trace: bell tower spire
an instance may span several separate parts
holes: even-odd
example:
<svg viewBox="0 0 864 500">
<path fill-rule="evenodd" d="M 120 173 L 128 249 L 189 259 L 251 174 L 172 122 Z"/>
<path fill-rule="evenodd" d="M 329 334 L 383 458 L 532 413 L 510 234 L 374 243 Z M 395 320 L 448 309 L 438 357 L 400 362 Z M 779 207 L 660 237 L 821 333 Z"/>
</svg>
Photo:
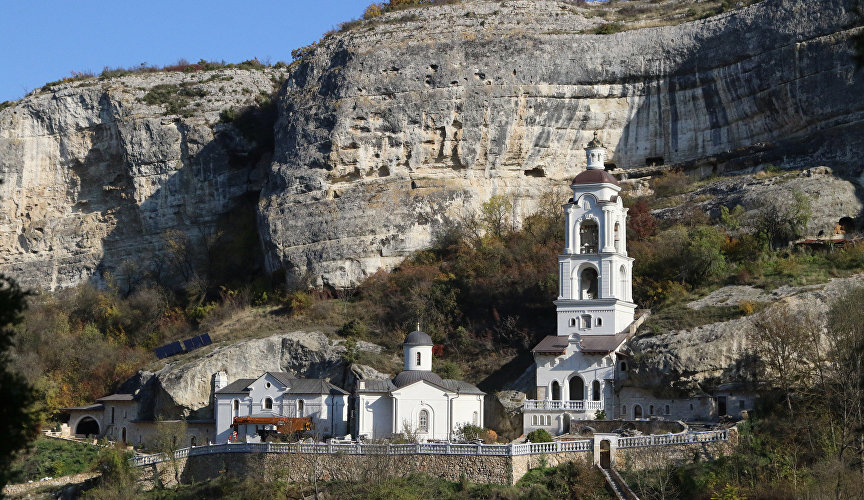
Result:
<svg viewBox="0 0 864 500">
<path fill-rule="evenodd" d="M 573 197 L 564 207 L 566 223 L 564 253 L 559 256 L 559 298 L 555 301 L 558 318 L 558 336 L 613 335 L 622 331 L 632 323 L 636 306 L 632 301 L 632 259 L 626 255 L 626 210 L 620 198 L 620 184 L 603 168 L 608 152 L 594 131 L 594 138 L 586 145 L 587 168 L 571 181 Z"/>
</svg>

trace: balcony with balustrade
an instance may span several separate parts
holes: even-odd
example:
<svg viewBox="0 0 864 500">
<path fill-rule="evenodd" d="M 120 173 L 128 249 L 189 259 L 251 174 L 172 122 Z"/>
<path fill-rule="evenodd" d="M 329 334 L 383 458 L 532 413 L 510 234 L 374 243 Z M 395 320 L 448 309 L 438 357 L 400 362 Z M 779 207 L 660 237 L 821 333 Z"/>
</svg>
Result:
<svg viewBox="0 0 864 500">
<path fill-rule="evenodd" d="M 525 400 L 523 406 L 523 411 L 572 411 L 579 412 L 604 410 L 603 400 Z"/>
</svg>

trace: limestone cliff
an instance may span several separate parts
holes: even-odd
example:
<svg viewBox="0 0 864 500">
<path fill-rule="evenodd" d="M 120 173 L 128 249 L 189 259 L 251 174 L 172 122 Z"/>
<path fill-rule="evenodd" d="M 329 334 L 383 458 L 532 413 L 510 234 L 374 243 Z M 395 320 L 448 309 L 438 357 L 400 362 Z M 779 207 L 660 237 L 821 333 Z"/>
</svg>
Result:
<svg viewBox="0 0 864 500">
<path fill-rule="evenodd" d="M 281 98 L 274 163 L 260 202 L 261 229 L 269 268 L 312 273 L 322 281 L 342 285 L 383 267 L 396 265 L 406 254 L 426 246 L 448 219 L 473 210 L 495 193 L 512 197 L 517 220 L 548 187 L 564 184 L 585 165 L 582 148 L 595 129 L 610 148 L 611 161 L 623 169 L 653 163 L 699 163 L 775 161 L 791 165 L 854 165 L 861 151 L 864 81 L 855 75 L 847 40 L 855 30 L 846 1 L 767 0 L 753 6 L 700 21 L 608 35 L 579 34 L 600 20 L 585 18 L 586 11 L 558 2 L 470 2 L 389 14 L 373 25 L 368 23 L 328 38 L 292 72 Z"/>
<path fill-rule="evenodd" d="M 584 166 L 582 147 L 595 129 L 610 149 L 611 159 L 621 169 L 659 162 L 725 168 L 726 163 L 775 163 L 855 169 L 861 153 L 864 82 L 855 73 L 847 41 L 858 29 L 849 12 L 851 0 L 766 0 L 750 7 L 675 26 L 636 29 L 611 35 L 583 34 L 605 21 L 570 3 L 539 0 L 467 0 L 461 3 L 395 12 L 328 37 L 289 70 L 143 74 L 70 83 L 35 92 L 0 113 L 0 268 L 29 286 L 54 289 L 94 278 L 133 282 L 146 272 L 177 276 L 187 264 L 168 254 L 166 240 L 179 237 L 213 259 L 213 240 L 232 231 L 225 218 L 242 218 L 241 226 L 253 230 L 250 260 L 265 259 L 267 271 L 284 269 L 296 275 L 310 273 L 319 284 L 347 285 L 428 245 L 449 220 L 472 211 L 495 193 L 511 197 L 517 222 L 549 189 L 563 185 Z M 222 111 L 249 105 L 288 75 L 276 108 L 275 138 L 262 140 L 219 118 Z M 168 90 L 185 102 L 161 102 L 146 96 Z"/>
<path fill-rule="evenodd" d="M 280 70 L 223 70 L 199 73 L 146 73 L 104 80 L 93 79 L 63 84 L 33 93 L 15 105 L 0 111 L 0 266 L 0 270 L 19 279 L 26 286 L 49 289 L 68 286 L 110 273 L 119 279 L 132 280 L 147 271 L 168 275 L 179 272 L 166 256 L 165 238 L 184 238 L 196 246 L 219 230 L 220 219 L 247 208 L 249 224 L 254 224 L 254 205 L 264 180 L 272 146 L 246 134 L 234 123 L 220 123 L 220 113 L 234 108 L 238 112 L 278 88 L 285 76 Z"/>
</svg>

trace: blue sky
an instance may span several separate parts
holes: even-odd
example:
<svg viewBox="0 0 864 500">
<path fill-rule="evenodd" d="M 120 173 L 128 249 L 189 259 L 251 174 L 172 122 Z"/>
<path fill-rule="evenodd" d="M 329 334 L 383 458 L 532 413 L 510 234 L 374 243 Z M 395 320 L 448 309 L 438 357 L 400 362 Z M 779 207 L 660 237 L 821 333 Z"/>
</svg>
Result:
<svg viewBox="0 0 864 500">
<path fill-rule="evenodd" d="M 99 72 L 105 67 L 172 64 L 182 57 L 192 62 L 204 59 L 237 63 L 255 57 L 262 61 L 291 61 L 290 51 L 319 39 L 323 33 L 344 21 L 359 17 L 371 0 L 291 0 L 273 1 L 253 0 L 237 1 L 215 0 L 203 1 L 165 0 L 0 0 L 0 101 L 18 99 L 31 90 L 76 71 Z"/>
</svg>

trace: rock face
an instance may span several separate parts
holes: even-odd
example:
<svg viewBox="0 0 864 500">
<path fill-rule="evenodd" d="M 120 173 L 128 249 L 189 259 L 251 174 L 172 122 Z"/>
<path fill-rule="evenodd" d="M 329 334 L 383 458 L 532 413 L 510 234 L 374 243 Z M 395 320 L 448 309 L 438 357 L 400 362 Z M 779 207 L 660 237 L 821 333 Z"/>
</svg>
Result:
<svg viewBox="0 0 864 500">
<path fill-rule="evenodd" d="M 619 169 L 654 163 L 715 165 L 737 156 L 743 162 L 857 167 L 863 145 L 864 79 L 855 75 L 848 42 L 855 29 L 850 0 L 766 0 L 750 7 L 678 26 L 637 29 L 611 35 L 582 34 L 606 21 L 568 2 L 537 0 L 469 1 L 396 12 L 327 37 L 292 68 L 278 100 L 275 141 L 251 137 L 238 124 L 220 123 L 220 111 L 250 105 L 290 72 L 229 70 L 197 73 L 167 73 L 75 82 L 36 92 L 0 112 L 0 270 L 12 274 L 28 286 L 52 289 L 94 278 L 134 282 L 146 271 L 166 276 L 183 274 L 165 244 L 167 238 L 212 253 L 213 237 L 259 224 L 247 243 L 269 271 L 284 269 L 296 276 L 310 273 L 319 284 L 348 285 L 379 269 L 393 267 L 411 252 L 426 247 L 451 220 L 474 211 L 494 194 L 507 195 L 513 202 L 513 217 L 518 222 L 550 189 L 563 187 L 584 165 L 583 147 L 596 129 Z M 160 85 L 172 87 L 187 103 L 146 104 L 143 99 Z"/>
<path fill-rule="evenodd" d="M 555 2 L 471 2 L 388 14 L 377 22 L 329 37 L 293 71 L 281 97 L 274 164 L 260 203 L 261 229 L 269 268 L 312 273 L 321 281 L 342 285 L 399 262 L 406 254 L 427 245 L 448 220 L 475 209 L 493 194 L 505 194 L 514 200 L 514 215 L 518 220 L 546 189 L 564 184 L 585 165 L 582 148 L 596 129 L 618 167 L 628 168 L 653 163 L 685 163 L 738 155 L 757 163 L 772 158 L 787 164 L 853 164 L 861 150 L 864 80 L 855 77 L 848 42 L 852 24 L 847 1 L 767 0 L 753 6 L 701 21 L 606 35 L 578 34 L 600 20 L 583 18 L 586 11 Z"/>
<path fill-rule="evenodd" d="M 204 356 L 193 360 L 182 359 L 169 363 L 157 372 L 142 372 L 132 379 L 126 382 L 119 392 L 136 393 L 142 402 L 141 407 L 152 411 L 153 415 L 142 415 L 142 418 L 190 416 L 194 418 L 212 418 L 213 375 L 219 371 L 227 372 L 229 382 L 241 378 L 256 378 L 266 371 L 283 371 L 292 373 L 304 378 L 326 378 L 338 386 L 351 390 L 356 378 L 369 379 L 389 377 L 365 366 L 346 367 L 342 356 L 346 349 L 342 342 L 330 340 L 325 334 L 318 332 L 290 332 L 215 348 Z M 379 353 L 382 347 L 361 341 L 357 345 L 357 350 Z"/>
<path fill-rule="evenodd" d="M 106 272 L 129 281 L 148 271 L 166 274 L 177 273 L 166 254 L 165 237 L 186 238 L 193 246 L 217 232 L 224 217 L 246 210 L 249 225 L 254 223 L 254 204 L 265 178 L 263 172 L 269 162 L 272 145 L 244 135 L 234 124 L 220 123 L 220 111 L 256 104 L 254 98 L 273 92 L 285 77 L 279 70 L 224 70 L 208 72 L 140 74 L 105 80 L 93 79 L 59 85 L 47 91 L 38 91 L 0 113 L 0 272 L 9 273 L 27 286 L 49 289 L 73 285 L 93 277 L 100 281 Z M 169 111 L 164 104 L 144 102 L 154 88 L 179 106 Z"/>
<path fill-rule="evenodd" d="M 730 321 L 706 325 L 689 330 L 675 331 L 649 337 L 637 337 L 628 345 L 634 357 L 627 384 L 654 390 L 672 389 L 679 393 L 699 394 L 712 389 L 721 384 L 753 382 L 752 366 L 747 359 L 754 354 L 749 339 L 754 319 L 763 313 Z M 756 300 L 775 303 L 771 307 L 782 307 L 785 300 L 793 310 L 810 310 L 823 313 L 827 311 L 831 302 L 852 288 L 864 286 L 864 275 L 856 275 L 849 278 L 836 278 L 826 284 L 801 287 L 785 286 L 770 292 L 755 293 L 755 289 L 748 287 L 725 287 L 700 300 L 687 305 L 695 309 L 709 305 L 728 305 L 739 300 Z"/>
</svg>

